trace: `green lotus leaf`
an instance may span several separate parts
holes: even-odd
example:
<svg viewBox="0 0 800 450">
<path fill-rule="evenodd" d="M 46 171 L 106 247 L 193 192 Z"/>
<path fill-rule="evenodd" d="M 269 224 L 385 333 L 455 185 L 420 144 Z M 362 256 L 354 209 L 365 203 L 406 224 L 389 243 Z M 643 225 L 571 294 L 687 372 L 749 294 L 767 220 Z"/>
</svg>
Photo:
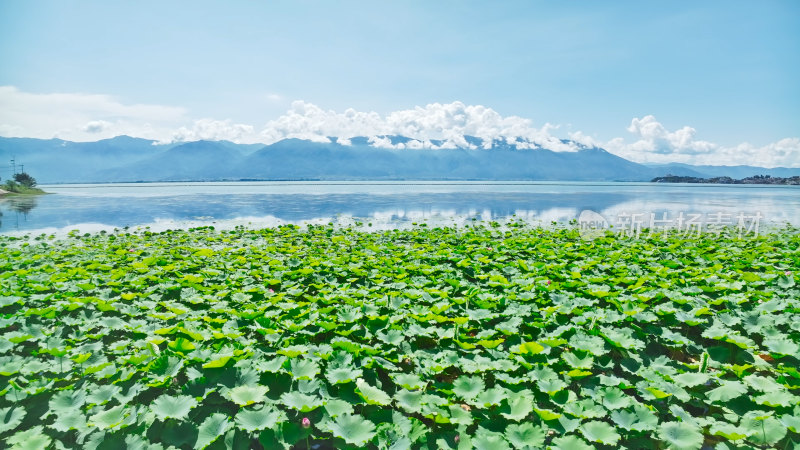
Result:
<svg viewBox="0 0 800 450">
<path fill-rule="evenodd" d="M 477 377 L 461 376 L 453 382 L 453 391 L 456 395 L 465 400 L 474 400 L 485 388 L 485 384 L 481 378 Z"/>
<path fill-rule="evenodd" d="M 331 417 L 335 417 L 346 414 L 352 415 L 354 410 L 352 404 L 346 401 L 338 399 L 326 399 L 324 405 L 324 409 Z"/>
<path fill-rule="evenodd" d="M 183 366 L 183 361 L 181 358 L 174 356 L 161 356 L 152 362 L 149 367 L 150 371 L 159 376 L 170 377 L 175 377 L 180 371 Z"/>
<path fill-rule="evenodd" d="M 243 386 L 238 386 L 231 389 L 227 392 L 227 397 L 239 406 L 246 406 L 251 404 L 264 402 L 266 399 L 266 394 L 269 390 L 268 387 L 259 385 L 247 385 Z"/>
<path fill-rule="evenodd" d="M 94 426 L 101 429 L 113 429 L 119 427 L 131 411 L 121 405 L 102 410 L 90 416 L 88 422 L 89 426 Z"/>
<path fill-rule="evenodd" d="M 263 372 L 278 373 L 283 371 L 283 365 L 288 359 L 284 356 L 280 356 L 272 359 L 261 359 L 254 363 L 254 368 L 259 372 Z"/>
<path fill-rule="evenodd" d="M 392 376 L 393 379 L 396 384 L 402 387 L 411 390 L 424 388 L 425 384 L 419 376 L 415 374 L 411 374 L 399 373 Z"/>
<path fill-rule="evenodd" d="M 422 410 L 422 403 L 423 393 L 419 391 L 414 392 L 403 389 L 394 394 L 394 398 L 398 406 L 400 407 L 409 413 L 416 414 L 421 414 Z"/>
<path fill-rule="evenodd" d="M 473 448 L 480 450 L 510 450 L 511 448 L 501 433 L 493 432 L 480 427 L 471 438 Z"/>
<path fill-rule="evenodd" d="M 558 419 L 562 415 L 559 413 L 551 410 L 545 409 L 534 408 L 534 411 L 538 414 L 541 419 L 546 421 Z"/>
<path fill-rule="evenodd" d="M 747 390 L 746 386 L 742 383 L 737 381 L 723 381 L 720 386 L 709 391 L 706 395 L 712 401 L 727 401 L 745 394 Z"/>
<path fill-rule="evenodd" d="M 781 406 L 789 407 L 800 404 L 800 398 L 787 392 L 777 391 L 767 393 L 758 396 L 753 399 L 757 404 L 766 405 L 774 408 Z"/>
<path fill-rule="evenodd" d="M 220 368 L 225 367 L 227 363 L 231 360 L 232 356 L 226 355 L 221 356 L 217 356 L 202 365 L 202 368 L 206 369 L 211 368 Z"/>
<path fill-rule="evenodd" d="M 746 438 L 747 434 L 746 430 L 733 424 L 719 421 L 714 421 L 709 428 L 709 434 L 723 437 L 730 440 L 735 441 Z"/>
<path fill-rule="evenodd" d="M 658 430 L 658 436 L 668 444 L 668 448 L 678 450 L 695 450 L 700 449 L 704 440 L 703 435 L 700 430 L 686 423 L 674 422 L 662 423 Z"/>
<path fill-rule="evenodd" d="M 512 424 L 507 427 L 505 433 L 505 438 L 515 449 L 534 448 L 541 448 L 544 444 L 546 436 L 544 430 L 540 427 L 527 422 L 522 424 Z"/>
<path fill-rule="evenodd" d="M 347 443 L 352 445 L 363 446 L 375 436 L 376 432 L 376 428 L 373 422 L 369 421 L 358 415 L 341 415 L 331 422 L 329 427 L 331 432 L 335 437 L 343 439 Z"/>
<path fill-rule="evenodd" d="M 237 427 L 248 432 L 253 432 L 273 428 L 275 424 L 286 419 L 285 415 L 279 411 L 268 407 L 264 407 L 259 409 L 243 409 L 238 412 L 235 417 L 235 423 Z"/>
<path fill-rule="evenodd" d="M 478 396 L 471 400 L 467 400 L 467 402 L 480 408 L 488 408 L 499 405 L 506 397 L 506 390 L 495 386 L 494 388 L 486 389 L 479 394 Z"/>
<path fill-rule="evenodd" d="M 591 353 L 592 355 L 601 356 L 606 353 L 605 346 L 605 341 L 600 337 L 588 335 L 584 333 L 577 333 L 571 337 L 568 342 L 570 346 L 576 349 Z"/>
<path fill-rule="evenodd" d="M 368 384 L 362 379 L 358 379 L 356 383 L 360 396 L 369 404 L 382 405 L 387 405 L 391 403 L 391 398 L 383 391 Z"/>
<path fill-rule="evenodd" d="M 25 364 L 25 360 L 21 358 L 16 358 L 13 360 L 8 360 L 0 362 L 0 376 L 10 376 L 15 374 L 21 370 Z"/>
<path fill-rule="evenodd" d="M 401 330 L 395 329 L 389 329 L 388 331 L 382 332 L 377 333 L 377 337 L 382 341 L 390 345 L 397 346 L 405 340 L 405 334 Z"/>
<path fill-rule="evenodd" d="M 784 289 L 788 289 L 794 286 L 795 286 L 794 276 L 782 275 L 779 278 L 778 276 L 777 285 Z"/>
<path fill-rule="evenodd" d="M 512 395 L 507 398 L 507 407 L 502 410 L 500 414 L 508 420 L 516 421 L 520 421 L 526 418 L 533 410 L 533 400 L 532 396 L 526 395 Z"/>
<path fill-rule="evenodd" d="M 51 411 L 57 414 L 59 413 L 71 411 L 82 408 L 86 400 L 86 394 L 81 390 L 64 390 L 56 393 L 49 401 L 49 407 Z"/>
<path fill-rule="evenodd" d="M 741 420 L 740 429 L 744 431 L 748 435 L 747 440 L 758 445 L 773 445 L 785 437 L 787 433 L 787 427 L 778 420 L 773 417 L 757 418 L 750 418 L 746 417 Z"/>
<path fill-rule="evenodd" d="M 449 419 L 451 423 L 459 425 L 471 425 L 475 420 L 472 414 L 467 410 L 461 406 L 457 405 L 448 405 L 449 413 Z"/>
<path fill-rule="evenodd" d="M 588 354 L 584 354 L 583 356 L 579 356 L 573 352 L 563 352 L 561 357 L 570 367 L 584 369 L 592 369 L 594 361 L 594 357 Z"/>
<path fill-rule="evenodd" d="M 322 406 L 323 402 L 319 397 L 300 393 L 296 391 L 285 393 L 281 396 L 280 400 L 282 404 L 290 408 L 303 412 L 308 412 Z"/>
<path fill-rule="evenodd" d="M 545 347 L 535 342 L 527 342 L 519 345 L 519 349 L 518 352 L 522 354 L 537 354 L 543 352 L 545 349 Z"/>
<path fill-rule="evenodd" d="M 606 407 L 609 411 L 617 409 L 629 407 L 633 404 L 634 400 L 623 392 L 623 391 L 615 387 L 608 387 L 599 390 L 597 394 L 601 400 L 604 407 Z"/>
<path fill-rule="evenodd" d="M 49 447 L 52 441 L 50 437 L 45 434 L 42 426 L 36 426 L 26 430 L 20 431 L 9 437 L 6 443 L 11 445 L 10 449 L 17 450 L 43 450 Z"/>
<path fill-rule="evenodd" d="M 0 408 L 0 434 L 16 428 L 22 421 L 27 413 L 22 407 L 8 407 L 6 408 Z"/>
<path fill-rule="evenodd" d="M 90 394 L 86 396 L 86 401 L 91 404 L 96 404 L 101 405 L 106 403 L 113 399 L 117 395 L 121 392 L 121 388 L 116 385 L 103 385 L 90 390 Z"/>
<path fill-rule="evenodd" d="M 152 231 L 147 229 L 65 236 L 0 237 L 0 403 L 0 447 L 190 448 L 197 442 L 199 425 L 220 413 L 208 447 L 247 448 L 257 440 L 266 447 L 338 446 L 392 448 L 582 448 L 601 447 L 742 448 L 791 447 L 799 427 L 800 329 L 795 264 L 800 241 L 797 228 L 771 229 L 751 239 L 741 239 L 729 230 L 688 236 L 669 233 L 619 239 L 612 230 L 583 242 L 574 227 L 541 227 L 511 220 L 507 223 L 472 223 L 463 227 L 416 227 L 383 231 L 327 225 Z M 364 439 L 332 436 L 332 425 L 369 419 Z M 311 428 L 301 426 L 305 416 L 314 421 Z"/>
<path fill-rule="evenodd" d="M 57 415 L 53 423 L 49 427 L 61 432 L 66 432 L 70 430 L 78 430 L 80 435 L 88 431 L 86 416 L 79 410 L 63 411 Z"/>
<path fill-rule="evenodd" d="M 627 430 L 644 431 L 654 431 L 658 424 L 658 420 L 657 415 L 644 406 L 638 405 L 633 405 L 633 411 L 625 410 L 615 410 L 610 413 L 610 418 L 617 426 Z"/>
<path fill-rule="evenodd" d="M 704 384 L 708 381 L 710 377 L 706 374 L 702 373 L 690 372 L 685 373 L 672 377 L 677 385 L 683 387 L 692 387 Z"/>
<path fill-rule="evenodd" d="M 566 412 L 574 416 L 584 418 L 598 418 L 606 416 L 606 409 L 589 398 L 580 400 L 569 402 L 563 407 L 564 412 Z"/>
<path fill-rule="evenodd" d="M 167 418 L 182 419 L 188 416 L 189 412 L 197 405 L 197 401 L 192 397 L 185 395 L 174 396 L 162 395 L 152 402 L 150 409 L 159 420 L 166 420 Z"/>
<path fill-rule="evenodd" d="M 229 429 L 232 425 L 226 414 L 216 413 L 208 417 L 200 424 L 196 441 L 193 448 L 196 449 L 201 449 L 205 448 L 214 442 Z"/>
<path fill-rule="evenodd" d="M 746 384 L 756 390 L 767 393 L 783 391 L 784 387 L 773 380 L 773 379 L 753 374 L 747 376 L 742 379 Z"/>
<path fill-rule="evenodd" d="M 353 382 L 364 374 L 361 369 L 357 369 L 353 367 L 338 367 L 336 368 L 327 370 L 325 374 L 326 379 L 332 384 L 339 384 Z"/>
<path fill-rule="evenodd" d="M 562 390 L 568 386 L 565 382 L 560 379 L 556 378 L 557 379 L 549 379 L 541 380 L 537 381 L 537 386 L 539 390 L 548 394 L 552 395 Z"/>
<path fill-rule="evenodd" d="M 191 351 L 195 349 L 196 345 L 188 339 L 182 338 L 177 338 L 177 339 L 168 343 L 168 347 L 178 352 L 186 353 Z"/>
<path fill-rule="evenodd" d="M 780 417 L 780 421 L 791 431 L 796 432 L 800 432 L 800 406 L 796 406 L 794 409 L 794 415 L 785 414 Z"/>
<path fill-rule="evenodd" d="M 301 355 L 308 353 L 309 347 L 305 345 L 293 345 L 286 348 L 281 349 L 276 352 L 277 354 L 286 356 L 292 359 L 296 358 Z"/>
<path fill-rule="evenodd" d="M 603 327 L 603 335 L 612 345 L 616 347 L 634 350 L 640 350 L 644 348 L 645 344 L 640 340 L 633 337 L 633 330 L 629 329 L 615 329 L 607 327 Z"/>
<path fill-rule="evenodd" d="M 771 353 L 779 355 L 798 355 L 798 351 L 800 350 L 800 345 L 797 343 L 787 339 L 779 338 L 777 339 L 765 339 L 763 343 L 764 345 Z"/>
<path fill-rule="evenodd" d="M 609 445 L 614 445 L 619 441 L 620 436 L 611 425 L 600 421 L 590 421 L 582 424 L 579 429 L 586 439 L 591 442 L 598 442 Z"/>
<path fill-rule="evenodd" d="M 294 378 L 299 380 L 302 379 L 312 380 L 316 375 L 320 373 L 320 369 L 319 365 L 312 361 L 303 359 L 292 359 L 290 362 L 290 372 Z"/>
<path fill-rule="evenodd" d="M 552 442 L 551 448 L 555 450 L 594 450 L 595 447 L 586 443 L 587 442 L 574 435 L 568 435 L 555 438 Z"/>
</svg>

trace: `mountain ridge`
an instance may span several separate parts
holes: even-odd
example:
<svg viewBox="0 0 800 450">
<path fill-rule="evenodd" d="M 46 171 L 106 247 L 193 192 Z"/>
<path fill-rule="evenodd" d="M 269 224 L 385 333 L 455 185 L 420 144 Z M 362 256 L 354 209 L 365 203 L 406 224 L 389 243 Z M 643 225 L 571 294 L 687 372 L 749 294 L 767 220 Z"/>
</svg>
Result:
<svg viewBox="0 0 800 450">
<path fill-rule="evenodd" d="M 42 184 L 57 183 L 145 182 L 156 181 L 305 180 L 450 180 L 599 181 L 649 181 L 656 177 L 669 175 L 708 178 L 723 176 L 738 178 L 759 175 L 790 177 L 800 175 L 800 168 L 764 168 L 749 166 L 696 166 L 680 163 L 648 165 L 632 162 L 598 147 L 588 147 L 563 139 L 560 144 L 575 149 L 571 151 L 554 151 L 529 142 L 510 142 L 499 139 L 486 141 L 470 136 L 464 136 L 469 147 L 442 148 L 446 140 L 418 141 L 405 136 L 349 137 L 345 146 L 337 137 L 324 142 L 290 138 L 267 145 L 234 143 L 227 141 L 198 141 L 162 144 L 152 140 L 123 136 L 91 142 L 75 142 L 56 139 L 12 138 L 0 137 L 0 161 L 13 158 Z M 5 179 L 10 177 L 11 167 L 7 166 L 0 174 Z M 372 145 L 379 140 L 385 145 L 407 148 L 386 148 Z"/>
</svg>

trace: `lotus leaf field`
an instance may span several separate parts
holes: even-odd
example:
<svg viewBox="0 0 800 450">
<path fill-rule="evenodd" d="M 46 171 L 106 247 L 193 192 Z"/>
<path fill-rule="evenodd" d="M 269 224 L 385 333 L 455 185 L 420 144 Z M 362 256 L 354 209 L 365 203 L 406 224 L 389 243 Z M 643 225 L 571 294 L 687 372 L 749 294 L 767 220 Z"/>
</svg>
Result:
<svg viewBox="0 0 800 450">
<path fill-rule="evenodd" d="M 800 437 L 800 290 L 796 284 L 800 260 L 800 231 L 790 227 L 757 236 L 722 235 L 626 237 L 611 233 L 586 241 L 571 227 L 540 228 L 514 224 L 479 223 L 465 227 L 372 231 L 365 228 L 322 226 L 219 230 L 210 227 L 155 233 L 145 230 L 65 236 L 0 237 L 0 445 L 12 448 L 357 448 L 602 449 L 797 448 Z"/>
</svg>

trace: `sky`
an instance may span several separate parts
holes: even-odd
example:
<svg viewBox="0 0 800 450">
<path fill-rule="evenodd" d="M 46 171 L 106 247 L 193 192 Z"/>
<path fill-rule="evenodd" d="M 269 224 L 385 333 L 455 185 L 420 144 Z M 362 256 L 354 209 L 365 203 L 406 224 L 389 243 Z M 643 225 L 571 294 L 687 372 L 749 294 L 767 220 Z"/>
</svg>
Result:
<svg viewBox="0 0 800 450">
<path fill-rule="evenodd" d="M 800 1 L 642 1 L 402 1 L 139 1 L 133 2 L 36 0 L 28 1 L 0 0 L 0 135 L 90 141 L 124 134 L 167 142 L 209 139 L 270 143 L 286 137 L 319 138 L 403 133 L 421 141 L 444 138 L 458 146 L 464 133 L 557 145 L 561 138 L 598 146 L 638 162 L 675 162 L 800 167 Z"/>
</svg>

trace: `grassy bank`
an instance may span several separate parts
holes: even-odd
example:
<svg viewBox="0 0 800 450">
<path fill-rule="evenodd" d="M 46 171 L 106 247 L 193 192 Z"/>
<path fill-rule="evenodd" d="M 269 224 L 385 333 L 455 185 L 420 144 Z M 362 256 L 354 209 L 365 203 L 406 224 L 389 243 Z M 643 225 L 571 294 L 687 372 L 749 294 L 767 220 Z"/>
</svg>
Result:
<svg viewBox="0 0 800 450">
<path fill-rule="evenodd" d="M 800 290 L 796 283 L 800 260 L 800 234 L 796 228 L 740 239 L 730 236 L 627 238 L 610 234 L 587 242 L 576 231 L 486 226 L 370 233 L 326 227 L 218 231 L 209 228 L 159 233 L 73 235 L 60 241 L 42 236 L 29 241 L 0 236 L 0 440 L 28 449 L 61 443 L 66 448 L 142 446 L 192 448 L 282 448 L 315 446 L 391 448 L 701 448 L 791 447 L 800 440 Z"/>
<path fill-rule="evenodd" d="M 39 195 L 46 194 L 46 192 L 38 188 L 34 187 L 29 187 L 19 183 L 9 180 L 0 186 L 0 190 L 8 193 L 0 193 L 0 196 L 5 195 Z"/>
</svg>

